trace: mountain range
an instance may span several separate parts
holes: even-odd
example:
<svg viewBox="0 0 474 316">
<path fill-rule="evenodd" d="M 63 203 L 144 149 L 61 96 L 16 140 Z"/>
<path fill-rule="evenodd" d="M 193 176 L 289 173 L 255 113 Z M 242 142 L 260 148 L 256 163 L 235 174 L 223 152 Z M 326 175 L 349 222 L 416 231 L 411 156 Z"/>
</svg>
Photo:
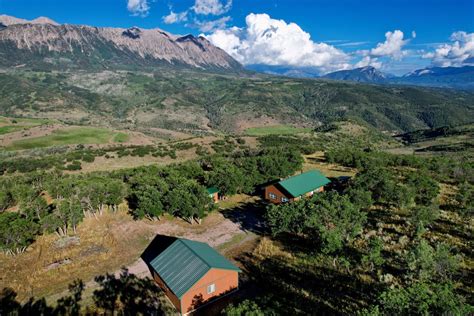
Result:
<svg viewBox="0 0 474 316">
<path fill-rule="evenodd" d="M 41 70 L 89 69 L 102 70 L 125 69 L 129 70 L 146 69 L 150 67 L 180 67 L 197 69 L 240 73 L 245 71 L 244 67 L 224 51 L 210 43 L 205 37 L 189 35 L 181 36 L 172 34 L 160 29 L 97 27 L 81 25 L 60 24 L 46 17 L 39 17 L 31 21 L 0 14 L 0 67 L 23 67 Z M 269 74 L 303 78 L 318 78 L 359 82 L 364 83 L 414 85 L 453 88 L 470 90 L 474 89 L 474 66 L 454 67 L 435 67 L 416 70 L 401 77 L 397 77 L 380 71 L 370 66 L 333 72 L 321 76 L 317 70 L 310 67 L 247 65 L 246 69 Z"/>
<path fill-rule="evenodd" d="M 145 29 L 133 27 L 127 29 L 107 27 L 102 28 L 82 25 L 59 24 L 48 18 L 42 17 L 29 21 L 8 16 L 2 15 L 0 19 L 0 66 L 7 67 L 30 67 L 50 69 L 82 68 L 109 69 L 122 68 L 126 69 L 156 66 L 180 66 L 204 69 L 209 69 L 231 71 L 240 71 L 243 67 L 225 52 L 221 49 L 213 45 L 203 37 L 196 37 L 192 35 L 178 36 L 159 29 Z"/>
<path fill-rule="evenodd" d="M 416 70 L 401 77 L 393 78 L 388 82 L 393 83 L 397 83 L 419 85 L 423 86 L 446 87 L 465 89 L 474 89 L 474 66 L 467 65 L 460 67 L 433 67 Z"/>
<path fill-rule="evenodd" d="M 470 90 L 474 90 L 474 66 L 450 67 L 430 67 L 416 70 L 399 77 L 381 71 L 371 66 L 362 67 L 353 69 L 336 71 L 320 76 L 315 72 L 309 69 L 289 68 L 269 68 L 253 65 L 252 69 L 266 73 L 283 75 L 291 77 L 306 77 L 359 82 L 364 83 L 387 84 L 398 84 L 462 89 Z"/>
</svg>

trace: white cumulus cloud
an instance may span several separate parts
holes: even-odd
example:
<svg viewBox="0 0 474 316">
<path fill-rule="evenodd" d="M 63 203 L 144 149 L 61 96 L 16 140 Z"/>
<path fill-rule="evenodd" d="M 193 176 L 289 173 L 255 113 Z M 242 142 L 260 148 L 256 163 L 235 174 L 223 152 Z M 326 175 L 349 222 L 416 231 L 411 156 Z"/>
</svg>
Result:
<svg viewBox="0 0 474 316">
<path fill-rule="evenodd" d="M 396 60 L 400 60 L 405 54 L 405 51 L 402 50 L 403 46 L 408 43 L 408 40 L 404 40 L 404 36 L 403 32 L 399 30 L 392 31 L 394 32 L 389 31 L 385 33 L 386 40 L 382 43 L 378 43 L 376 47 L 370 50 L 369 54 L 374 57 L 389 57 Z"/>
<path fill-rule="evenodd" d="M 455 66 L 461 66 L 467 64 L 474 64 L 474 33 L 468 33 L 463 31 L 453 32 L 450 38 L 451 43 L 439 45 L 434 52 L 427 53 L 423 55 L 423 58 L 431 59 L 433 65 L 442 67 Z"/>
<path fill-rule="evenodd" d="M 143 17 L 148 15 L 150 8 L 148 1 L 149 0 L 128 0 L 127 4 L 127 8 L 129 12 L 136 16 L 143 16 Z"/>
<path fill-rule="evenodd" d="M 380 62 L 378 58 L 376 58 L 369 56 L 365 56 L 358 62 L 354 65 L 354 68 L 357 68 L 371 66 L 377 69 L 380 69 L 382 66 L 383 65 L 381 61 Z"/>
<path fill-rule="evenodd" d="M 302 67 L 317 67 L 322 72 L 326 72 L 343 69 L 350 69 L 349 61 L 350 57 L 341 50 L 325 43 L 318 43 L 311 40 L 310 34 L 304 31 L 296 23 L 288 23 L 283 20 L 272 19 L 268 14 L 255 14 L 251 13 L 246 18 L 246 27 L 242 28 L 235 27 L 224 29 L 218 29 L 211 34 L 207 35 L 207 39 L 215 45 L 223 49 L 241 63 L 246 65 L 253 64 L 280 65 Z"/>
<path fill-rule="evenodd" d="M 187 21 L 187 16 L 188 12 L 186 11 L 180 13 L 176 13 L 171 10 L 169 14 L 163 17 L 163 22 L 166 24 L 170 24 L 182 22 Z"/>
<path fill-rule="evenodd" d="M 232 5 L 232 0 L 228 0 L 224 3 L 219 0 L 195 0 L 195 5 L 194 3 L 193 9 L 196 14 L 207 15 L 219 15 L 223 14 L 227 12 L 231 9 Z"/>
</svg>

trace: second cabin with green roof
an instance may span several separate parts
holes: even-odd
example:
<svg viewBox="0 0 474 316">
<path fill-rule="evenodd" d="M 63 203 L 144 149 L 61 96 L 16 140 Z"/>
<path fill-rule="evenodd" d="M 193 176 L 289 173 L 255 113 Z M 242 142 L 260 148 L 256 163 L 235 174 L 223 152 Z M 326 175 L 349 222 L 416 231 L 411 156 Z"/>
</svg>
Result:
<svg viewBox="0 0 474 316">
<path fill-rule="evenodd" d="M 324 186 L 330 183 L 329 179 L 325 177 L 322 173 L 316 170 L 312 170 L 284 179 L 265 188 L 265 198 L 269 201 L 276 204 L 294 201 L 307 196 L 311 196 L 316 193 L 324 191 Z"/>
</svg>

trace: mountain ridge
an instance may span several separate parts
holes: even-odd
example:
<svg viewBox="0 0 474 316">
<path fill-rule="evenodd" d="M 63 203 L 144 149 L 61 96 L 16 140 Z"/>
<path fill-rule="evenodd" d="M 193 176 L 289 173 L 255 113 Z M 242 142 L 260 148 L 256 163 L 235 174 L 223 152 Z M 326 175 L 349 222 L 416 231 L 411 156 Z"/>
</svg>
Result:
<svg viewBox="0 0 474 316">
<path fill-rule="evenodd" d="M 157 28 L 153 29 L 146 29 L 135 27 L 128 28 L 98 27 L 84 25 L 58 24 L 49 18 L 41 17 L 31 21 L 1 15 L 0 22 L 5 26 L 0 29 L 0 66 L 9 67 L 23 65 L 31 67 L 72 68 L 117 68 L 171 65 L 207 69 L 217 69 L 235 71 L 242 71 L 242 66 L 223 50 L 213 45 L 203 37 L 195 37 L 190 34 L 182 36 L 172 34 Z"/>
</svg>

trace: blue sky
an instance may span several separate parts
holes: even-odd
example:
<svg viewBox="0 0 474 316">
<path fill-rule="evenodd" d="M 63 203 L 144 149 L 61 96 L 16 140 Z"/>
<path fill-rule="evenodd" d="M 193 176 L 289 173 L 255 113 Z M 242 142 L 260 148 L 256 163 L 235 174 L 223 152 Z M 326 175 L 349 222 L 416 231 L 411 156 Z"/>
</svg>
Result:
<svg viewBox="0 0 474 316">
<path fill-rule="evenodd" d="M 372 65 L 385 71 L 400 74 L 430 65 L 443 66 L 460 66 L 473 61 L 474 1 L 454 0 L 410 0 L 361 1 L 351 0 L 338 1 L 322 0 L 279 0 L 275 1 L 259 0 L 70 0 L 0 0 L 0 13 L 27 19 L 45 16 L 62 23 L 85 24 L 99 26 L 161 28 L 172 33 L 185 34 L 189 33 L 207 35 L 209 40 L 224 49 L 244 64 L 264 64 L 314 68 L 324 72 L 361 66 Z M 442 50 L 440 45 L 447 45 Z"/>
</svg>

